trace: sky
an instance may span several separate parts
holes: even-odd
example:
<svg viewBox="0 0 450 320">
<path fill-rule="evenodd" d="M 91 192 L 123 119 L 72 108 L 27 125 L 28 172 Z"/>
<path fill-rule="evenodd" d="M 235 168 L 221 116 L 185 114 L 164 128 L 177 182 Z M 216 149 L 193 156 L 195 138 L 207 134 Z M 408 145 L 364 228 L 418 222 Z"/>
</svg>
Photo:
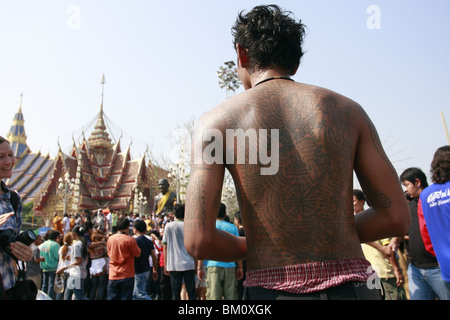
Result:
<svg viewBox="0 0 450 320">
<path fill-rule="evenodd" d="M 21 100 L 29 146 L 33 152 L 40 151 L 56 157 L 59 143 L 64 152 L 70 152 L 73 138 L 78 144 L 84 131 L 88 137 L 100 108 L 102 93 L 102 75 L 107 80 L 103 88 L 103 107 L 115 141 L 121 136 L 122 150 L 130 146 L 133 158 L 141 157 L 147 148 L 157 163 L 163 159 L 174 160 L 173 136 L 184 124 L 194 120 L 226 99 L 228 94 L 219 85 L 217 70 L 227 61 L 236 60 L 232 42 L 231 28 L 239 11 L 250 11 L 256 5 L 274 3 L 291 12 L 308 27 L 304 45 L 306 53 L 294 80 L 327 88 L 349 97 L 362 105 L 377 128 L 387 154 L 399 173 L 408 167 L 417 166 L 427 173 L 435 150 L 447 142 L 441 113 L 450 124 L 450 19 L 450 1 L 446 0 L 313 0 L 258 1 L 178 0 L 157 1 L 153 0 L 0 0 L 0 135 L 6 136 Z"/>
</svg>

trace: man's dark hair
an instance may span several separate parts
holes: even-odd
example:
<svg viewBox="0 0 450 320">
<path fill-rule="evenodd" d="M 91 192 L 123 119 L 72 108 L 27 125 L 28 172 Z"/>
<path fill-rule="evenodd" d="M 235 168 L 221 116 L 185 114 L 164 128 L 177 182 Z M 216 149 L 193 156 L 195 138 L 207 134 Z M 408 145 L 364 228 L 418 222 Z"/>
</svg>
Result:
<svg viewBox="0 0 450 320">
<path fill-rule="evenodd" d="M 364 201 L 369 207 L 370 205 L 367 200 L 363 191 L 359 189 L 354 189 L 353 192 L 353 196 L 355 196 L 357 200 L 362 201 Z"/>
<path fill-rule="evenodd" d="M 366 201 L 365 195 L 364 195 L 363 191 L 358 189 L 354 189 L 353 192 L 353 194 L 360 202 L 361 200 Z"/>
<path fill-rule="evenodd" d="M 302 49 L 303 39 L 305 35 L 305 26 L 300 21 L 296 22 L 291 16 L 292 13 L 283 11 L 276 5 L 270 5 L 266 6 L 258 6 L 245 15 L 241 11 L 232 29 L 233 41 L 235 49 L 238 42 L 242 48 L 247 49 L 250 60 L 250 68 L 262 70 L 279 67 L 293 75 L 298 67 L 301 59 L 304 53 Z"/>
<path fill-rule="evenodd" d="M 54 230 L 50 232 L 49 235 L 49 239 L 55 241 L 56 241 L 56 240 L 60 234 L 61 233 L 55 230 Z"/>
<path fill-rule="evenodd" d="M 400 176 L 400 181 L 408 181 L 414 184 L 417 178 L 421 183 L 421 187 L 424 188 L 428 187 L 428 184 L 427 179 L 425 173 L 419 168 L 413 167 L 405 170 Z"/>
<path fill-rule="evenodd" d="M 218 218 L 223 219 L 226 215 L 226 205 L 224 203 L 220 203 L 218 214 Z"/>
<path fill-rule="evenodd" d="M 134 229 L 135 227 L 137 231 L 141 233 L 145 233 L 146 229 L 147 229 L 147 225 L 146 225 L 145 221 L 141 220 L 136 220 L 133 225 Z"/>
<path fill-rule="evenodd" d="M 119 218 L 117 224 L 117 230 L 123 230 L 129 227 L 130 226 L 130 222 L 128 218 L 124 217 L 126 218 Z"/>
<path fill-rule="evenodd" d="M 177 219 L 184 219 L 185 211 L 185 205 L 183 204 L 176 204 L 174 207 L 174 214 Z"/>
<path fill-rule="evenodd" d="M 431 172 L 432 176 L 431 178 L 433 182 L 438 184 L 442 184 L 450 180 L 450 145 L 445 146 L 441 147 L 435 152 L 431 165 Z"/>
</svg>

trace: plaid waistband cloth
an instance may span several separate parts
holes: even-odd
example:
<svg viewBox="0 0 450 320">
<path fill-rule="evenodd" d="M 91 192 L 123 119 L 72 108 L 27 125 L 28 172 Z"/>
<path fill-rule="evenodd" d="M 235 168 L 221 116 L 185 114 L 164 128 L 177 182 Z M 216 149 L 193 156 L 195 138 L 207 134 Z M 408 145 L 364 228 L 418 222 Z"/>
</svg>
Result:
<svg viewBox="0 0 450 320">
<path fill-rule="evenodd" d="M 371 276 L 375 273 L 369 262 L 365 259 L 345 259 L 343 260 L 334 260 L 287 266 L 247 271 L 246 278 L 244 285 L 248 287 L 252 287 L 256 286 L 268 289 L 278 290 L 292 293 L 299 294 L 316 292 L 340 285 L 350 281 L 367 282 Z"/>
</svg>

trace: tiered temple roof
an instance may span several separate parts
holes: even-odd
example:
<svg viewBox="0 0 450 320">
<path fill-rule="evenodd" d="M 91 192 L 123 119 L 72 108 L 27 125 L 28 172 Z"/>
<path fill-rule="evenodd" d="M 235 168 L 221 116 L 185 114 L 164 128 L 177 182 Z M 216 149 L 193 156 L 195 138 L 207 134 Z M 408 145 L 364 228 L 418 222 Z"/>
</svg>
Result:
<svg viewBox="0 0 450 320">
<path fill-rule="evenodd" d="M 146 194 L 150 194 L 149 181 L 149 172 L 146 166 L 145 156 L 135 160 L 131 159 L 129 146 L 125 151 L 121 151 L 120 138 L 117 143 L 113 143 L 108 133 L 103 110 L 103 89 L 102 92 L 102 100 L 95 127 L 87 140 L 83 135 L 83 142 L 77 147 L 74 141 L 71 153 L 67 155 L 60 150 L 54 167 L 51 181 L 35 201 L 35 211 L 45 211 L 45 205 L 50 195 L 56 194 L 60 178 L 68 173 L 69 180 L 73 181 L 73 193 L 70 200 L 73 209 L 94 209 L 107 207 L 117 210 L 128 210 L 136 189 Z"/>
<path fill-rule="evenodd" d="M 83 134 L 82 142 L 77 145 L 74 139 L 71 151 L 67 154 L 62 151 L 60 145 L 58 154 L 55 158 L 39 153 L 32 153 L 27 145 L 21 104 L 15 116 L 8 138 L 12 145 L 17 159 L 13 172 L 13 176 L 6 182 L 8 186 L 19 191 L 25 201 L 34 201 L 34 213 L 44 215 L 61 211 L 63 199 L 59 190 L 61 181 L 70 181 L 71 189 L 66 200 L 68 205 L 66 211 L 77 212 L 83 209 L 96 209 L 108 207 L 114 210 L 128 211 L 138 191 L 148 196 L 148 203 L 147 208 L 152 208 L 153 197 L 157 187 L 157 178 L 166 171 L 159 168 L 160 172 L 149 162 L 148 167 L 144 156 L 137 159 L 131 159 L 130 146 L 122 152 L 120 140 L 113 142 L 108 132 L 103 109 L 103 86 L 102 89 L 102 100 L 95 126 L 87 140 Z"/>
<path fill-rule="evenodd" d="M 12 173 L 12 177 L 6 180 L 6 184 L 12 189 L 18 191 L 21 196 L 23 203 L 28 203 L 40 192 L 42 188 L 50 179 L 51 173 L 55 160 L 47 154 L 45 155 L 40 152 L 33 153 L 27 145 L 27 138 L 24 126 L 24 117 L 22 111 L 22 94 L 21 96 L 19 109 L 15 115 L 11 128 L 7 135 L 7 139 L 10 143 L 16 158 L 16 163 Z"/>
</svg>

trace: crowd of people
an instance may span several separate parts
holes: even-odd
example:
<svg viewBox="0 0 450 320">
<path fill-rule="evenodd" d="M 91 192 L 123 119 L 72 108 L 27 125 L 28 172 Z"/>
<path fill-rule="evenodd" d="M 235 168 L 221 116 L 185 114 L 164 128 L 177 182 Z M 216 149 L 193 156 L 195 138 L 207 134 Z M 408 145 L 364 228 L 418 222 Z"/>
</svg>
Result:
<svg viewBox="0 0 450 320">
<path fill-rule="evenodd" d="M 183 232 L 184 204 L 174 205 L 172 213 L 146 215 L 118 213 L 108 209 L 90 211 L 86 210 L 79 214 L 54 215 L 52 226 L 44 236 L 39 235 L 31 246 L 34 257 L 25 263 L 26 276 L 33 281 L 46 299 L 63 300 L 171 300 L 238 299 L 238 288 L 242 288 L 242 281 L 243 273 L 242 262 L 225 264 L 226 270 L 230 270 L 232 274 L 226 276 L 223 294 L 219 277 L 207 281 L 216 287 L 207 290 L 205 272 L 213 265 L 221 262 L 205 261 L 197 261 L 185 251 Z M 224 204 L 217 221 L 238 235 L 238 227 L 231 223 Z M 208 279 L 217 272 L 211 269 L 208 275 Z M 235 273 L 235 268 L 238 264 L 239 273 Z M 239 227 L 239 221 L 236 214 L 236 222 Z M 214 296 L 207 296 L 214 290 Z"/>
<path fill-rule="evenodd" d="M 174 211 L 148 215 L 118 213 L 107 208 L 92 211 L 86 210 L 79 214 L 54 215 L 52 225 L 44 236 L 37 235 L 31 246 L 32 258 L 25 262 L 25 274 L 47 298 L 58 300 L 105 300 L 110 299 L 133 300 L 220 300 L 225 299 L 238 300 L 243 298 L 243 283 L 245 279 L 245 260 L 229 262 L 195 260 L 186 250 L 184 243 L 184 204 L 174 205 L 165 205 Z M 386 300 L 450 300 L 449 245 L 448 241 L 450 185 L 450 145 L 437 149 L 431 168 L 433 184 L 429 186 L 425 172 L 418 168 L 408 168 L 399 176 L 410 210 L 412 223 L 405 237 L 391 237 L 361 244 L 364 255 L 378 275 L 378 284 Z M 225 205 L 221 202 L 216 221 L 216 227 L 236 236 L 245 236 L 239 211 L 233 214 L 234 220 L 232 224 Z M 354 215 L 358 215 L 370 206 L 362 190 L 354 189 L 353 194 Z M 161 193 L 171 193 L 166 184 Z M 2 221 L 6 222 L 9 215 L 3 214 Z M 437 215 L 430 210 L 440 210 Z M 164 197 L 158 196 L 156 203 Z"/>
<path fill-rule="evenodd" d="M 411 224 L 407 234 L 403 237 L 388 238 L 362 244 L 364 254 L 376 271 L 380 279 L 385 299 L 390 300 L 435 300 L 450 300 L 450 274 L 449 270 L 450 242 L 448 235 L 450 224 L 450 146 L 443 146 L 436 151 L 431 167 L 432 179 L 434 183 L 430 187 L 426 175 L 420 168 L 412 167 L 403 171 L 399 178 L 405 189 L 405 194 L 411 213 Z M 355 189 L 353 193 L 353 201 L 355 214 L 362 212 L 365 204 L 370 206 L 361 190 Z"/>
<path fill-rule="evenodd" d="M 42 239 L 38 238 L 31 247 L 12 241 L 6 241 L 11 255 L 0 249 L 1 273 L 4 296 L 8 297 L 15 284 L 15 261 L 25 261 L 29 278 L 42 277 L 38 287 L 51 299 L 204 299 L 293 300 L 379 300 L 384 299 L 449 300 L 450 281 L 450 146 L 437 149 L 431 164 L 432 185 L 428 185 L 424 171 L 410 167 L 398 177 L 381 144 L 376 129 L 362 107 L 352 100 L 327 89 L 296 82 L 292 79 L 300 65 L 305 26 L 276 5 L 256 7 L 246 14 L 240 13 L 232 30 L 237 57 L 237 72 L 246 92 L 223 103 L 200 118 L 201 128 L 193 137 L 193 149 L 203 156 L 192 163 L 185 205 L 173 203 L 174 195 L 164 179 L 159 182 L 161 193 L 156 199 L 152 217 L 116 216 L 110 211 L 85 212 L 79 217 L 54 217 L 54 227 Z M 231 128 L 279 128 L 272 131 L 271 157 L 277 156 L 276 172 L 265 172 L 266 158 L 254 163 L 239 162 L 239 147 L 230 148 L 228 143 L 208 154 L 212 132 L 226 132 Z M 1 180 L 0 197 L 0 229 L 19 232 L 21 224 L 21 204 L 13 205 L 14 193 Z M 243 223 L 228 223 L 220 197 L 226 168 L 235 182 Z M 0 138 L 0 179 L 11 177 L 14 155 L 8 142 Z M 355 173 L 363 190 L 354 192 L 353 211 L 351 193 Z M 372 283 L 373 275 L 381 280 Z M 245 290 L 240 287 L 244 279 Z"/>
</svg>

